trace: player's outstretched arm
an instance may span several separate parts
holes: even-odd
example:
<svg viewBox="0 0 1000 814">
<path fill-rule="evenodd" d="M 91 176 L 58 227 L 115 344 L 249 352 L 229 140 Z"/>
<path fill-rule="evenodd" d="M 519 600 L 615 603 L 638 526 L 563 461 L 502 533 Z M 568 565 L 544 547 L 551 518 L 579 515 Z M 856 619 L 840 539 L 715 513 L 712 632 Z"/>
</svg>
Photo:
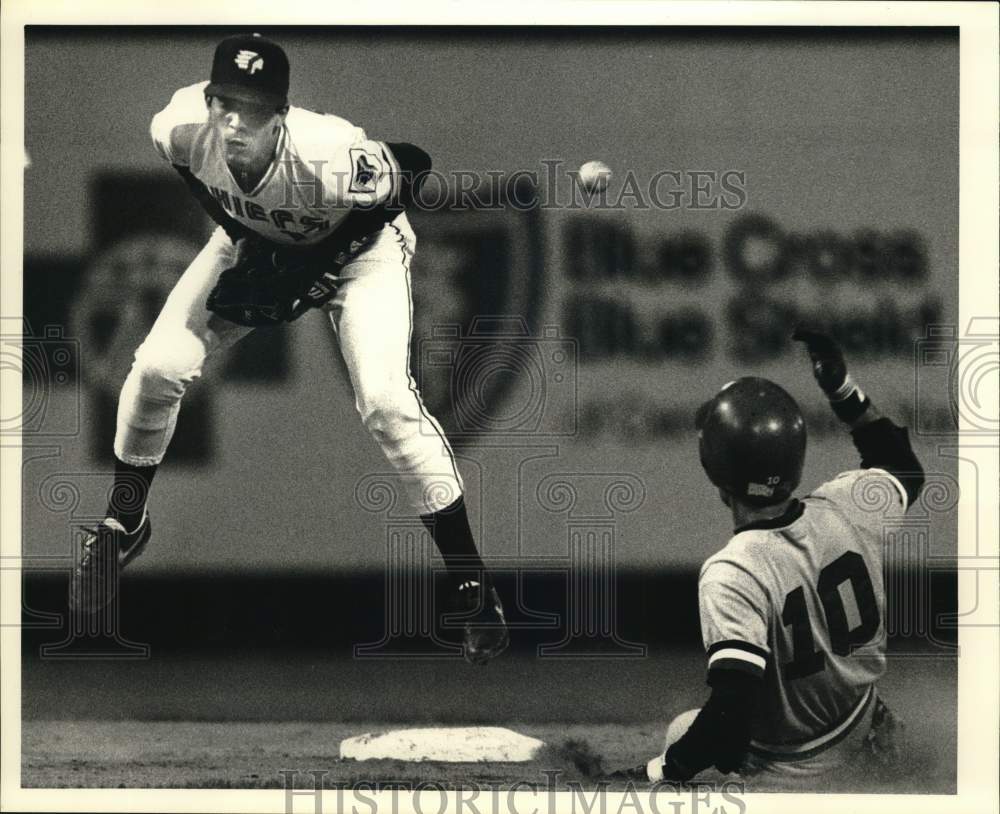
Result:
<svg viewBox="0 0 1000 814">
<path fill-rule="evenodd" d="M 708 767 L 714 766 L 723 772 L 737 772 L 751 739 L 751 724 L 758 705 L 762 686 L 762 677 L 741 670 L 727 669 L 714 669 L 709 671 L 709 682 L 713 692 L 686 732 L 668 748 L 664 756 L 655 758 L 646 766 L 650 781 L 670 780 L 687 781 Z"/>
<path fill-rule="evenodd" d="M 668 731 L 668 749 L 646 764 L 646 774 L 650 781 L 687 781 L 712 765 L 723 772 L 738 772 L 751 739 L 752 726 L 761 700 L 764 678 L 770 653 L 767 645 L 770 610 L 769 596 L 754 575 L 731 561 L 708 561 L 699 578 L 699 613 L 708 662 L 708 683 L 711 688 L 711 696 L 690 723 L 686 722 L 687 713 L 675 719 Z M 675 727 L 684 729 L 677 738 L 673 732 Z"/>
<path fill-rule="evenodd" d="M 898 426 L 880 413 L 849 374 L 842 350 L 835 340 L 823 333 L 797 327 L 792 336 L 793 340 L 804 342 L 812 362 L 814 375 L 820 387 L 826 395 L 835 414 L 850 427 L 855 445 L 862 457 L 862 468 L 883 468 L 898 480 L 906 492 L 909 506 L 917 498 L 924 482 L 923 469 L 911 446 L 906 428 Z"/>
<path fill-rule="evenodd" d="M 613 772 L 608 776 L 609 780 L 657 782 L 668 781 L 687 782 L 704 770 L 713 766 L 726 773 L 738 771 L 751 739 L 751 724 L 759 703 L 762 686 L 762 677 L 741 670 L 715 669 L 709 672 L 709 683 L 712 688 L 711 695 L 685 732 L 661 754 L 638 766 Z"/>
</svg>

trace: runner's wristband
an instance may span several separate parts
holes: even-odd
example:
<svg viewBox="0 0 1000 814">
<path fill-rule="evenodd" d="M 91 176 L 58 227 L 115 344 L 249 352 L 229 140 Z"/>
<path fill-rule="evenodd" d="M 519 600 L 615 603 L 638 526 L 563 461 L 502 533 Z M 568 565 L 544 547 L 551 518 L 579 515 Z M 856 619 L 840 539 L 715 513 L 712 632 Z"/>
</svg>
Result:
<svg viewBox="0 0 1000 814">
<path fill-rule="evenodd" d="M 866 412 L 871 402 L 848 373 L 843 384 L 833 393 L 829 395 L 830 406 L 839 419 L 848 424 L 852 424 Z"/>
</svg>

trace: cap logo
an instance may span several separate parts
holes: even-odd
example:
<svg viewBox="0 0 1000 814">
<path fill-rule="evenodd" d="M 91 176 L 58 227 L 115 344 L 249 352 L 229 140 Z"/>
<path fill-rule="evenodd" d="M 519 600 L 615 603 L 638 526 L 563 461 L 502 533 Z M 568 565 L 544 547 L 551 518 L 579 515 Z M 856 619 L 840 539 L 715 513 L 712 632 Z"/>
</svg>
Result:
<svg viewBox="0 0 1000 814">
<path fill-rule="evenodd" d="M 747 486 L 747 495 L 752 496 L 771 497 L 774 493 L 774 488 L 766 485 L 750 482 Z"/>
<path fill-rule="evenodd" d="M 236 65 L 242 70 L 246 71 L 251 75 L 264 67 L 264 59 L 256 52 L 244 49 L 239 51 L 234 60 Z"/>
</svg>

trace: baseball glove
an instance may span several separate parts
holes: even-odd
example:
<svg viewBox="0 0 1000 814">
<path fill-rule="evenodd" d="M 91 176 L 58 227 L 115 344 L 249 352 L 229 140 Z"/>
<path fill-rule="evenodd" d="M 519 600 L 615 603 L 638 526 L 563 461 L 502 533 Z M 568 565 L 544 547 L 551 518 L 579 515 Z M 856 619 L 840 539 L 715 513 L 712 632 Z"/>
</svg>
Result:
<svg viewBox="0 0 1000 814">
<path fill-rule="evenodd" d="M 320 307 L 336 294 L 341 268 L 364 251 L 383 228 L 410 205 L 431 167 L 430 156 L 418 147 L 405 143 L 390 143 L 391 149 L 400 165 L 400 187 L 394 199 L 374 206 L 358 207 L 350 211 L 331 236 L 308 248 L 286 246 L 268 241 L 228 215 L 203 184 L 185 167 L 175 165 L 194 195 L 213 219 L 220 224 L 237 247 L 237 259 L 234 265 L 222 272 L 206 303 L 208 309 L 231 322 L 250 327 L 273 325 L 294 320 L 311 308 Z"/>
<path fill-rule="evenodd" d="M 236 241 L 237 255 L 235 264 L 222 272 L 206 303 L 208 309 L 231 322 L 250 327 L 272 325 L 288 321 L 297 316 L 295 306 L 304 284 L 304 270 L 301 264 L 292 265 L 279 249 L 263 239 L 244 237 Z"/>
<path fill-rule="evenodd" d="M 365 234 L 354 232 L 336 236 L 338 240 L 326 242 L 309 249 L 281 246 L 258 236 L 242 237 L 236 241 L 237 257 L 235 264 L 222 272 L 206 303 L 207 308 L 227 320 L 248 327 L 268 326 L 293 321 L 310 309 L 322 305 L 336 294 L 340 269 L 367 247 L 377 233 L 377 227 Z"/>
</svg>

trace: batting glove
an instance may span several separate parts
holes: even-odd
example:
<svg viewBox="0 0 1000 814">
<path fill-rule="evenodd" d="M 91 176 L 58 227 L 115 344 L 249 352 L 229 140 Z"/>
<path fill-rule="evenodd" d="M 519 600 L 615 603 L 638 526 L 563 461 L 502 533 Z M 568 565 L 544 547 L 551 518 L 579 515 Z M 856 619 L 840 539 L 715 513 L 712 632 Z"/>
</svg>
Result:
<svg viewBox="0 0 1000 814">
<path fill-rule="evenodd" d="M 826 334 L 801 327 L 792 333 L 792 339 L 804 343 L 812 361 L 814 377 L 829 400 L 836 415 L 846 423 L 852 423 L 863 414 L 871 403 L 854 381 L 848 372 L 843 352 L 835 340 Z"/>
</svg>

